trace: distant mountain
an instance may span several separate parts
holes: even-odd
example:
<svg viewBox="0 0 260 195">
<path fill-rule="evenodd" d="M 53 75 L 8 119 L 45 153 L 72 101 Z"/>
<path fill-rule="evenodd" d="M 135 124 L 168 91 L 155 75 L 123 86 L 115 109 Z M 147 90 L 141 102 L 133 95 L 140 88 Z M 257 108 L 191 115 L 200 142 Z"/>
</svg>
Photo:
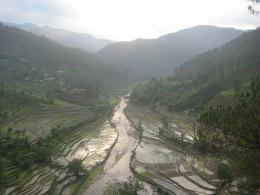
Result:
<svg viewBox="0 0 260 195">
<path fill-rule="evenodd" d="M 139 39 L 129 42 L 117 42 L 106 46 L 96 53 L 97 56 L 101 57 L 105 60 L 114 64 L 118 64 L 129 68 L 138 78 L 148 78 L 156 76 L 161 76 L 172 73 L 172 70 L 177 66 L 204 52 L 212 49 L 224 44 L 241 35 L 243 31 L 230 28 L 222 28 L 211 26 L 198 26 L 183 30 L 160 37 L 157 39 Z"/>
<path fill-rule="evenodd" d="M 176 68 L 173 75 L 167 78 L 159 80 L 153 80 L 135 91 L 132 96 L 132 101 L 139 103 L 144 103 L 153 104 L 158 103 L 167 106 L 171 109 L 175 110 L 192 109 L 198 110 L 202 109 L 206 106 L 220 104 L 225 104 L 232 105 L 234 102 L 234 95 L 236 90 L 242 88 L 246 89 L 250 80 L 260 75 L 260 28 L 246 33 L 224 45 L 211 51 L 209 51 L 196 57 L 180 66 Z"/>
<path fill-rule="evenodd" d="M 38 35 L 42 35 L 47 37 L 52 40 L 53 40 L 63 45 L 63 46 L 79 48 L 83 49 L 88 52 L 93 53 L 99 50 L 105 46 L 111 43 L 112 43 L 112 41 L 104 39 L 99 39 L 89 34 L 83 33 L 78 33 L 67 30 L 54 28 L 53 27 L 45 26 L 41 27 L 37 25 L 29 23 L 22 24 L 10 23 L 4 23 L 7 25 L 16 27 L 24 30 L 30 32 L 32 32 Z"/>
<path fill-rule="evenodd" d="M 64 97 L 69 93 L 80 92 L 85 95 L 85 101 L 89 99 L 96 99 L 101 94 L 105 94 L 124 82 L 125 78 L 122 72 L 105 63 L 97 58 L 93 55 L 81 49 L 65 47 L 47 38 L 36 35 L 14 27 L 6 26 L 0 23 L 0 82 L 15 83 L 22 85 L 37 87 L 34 89 L 38 89 L 41 86 L 45 85 L 48 90 L 52 89 L 56 91 L 62 92 Z"/>
</svg>

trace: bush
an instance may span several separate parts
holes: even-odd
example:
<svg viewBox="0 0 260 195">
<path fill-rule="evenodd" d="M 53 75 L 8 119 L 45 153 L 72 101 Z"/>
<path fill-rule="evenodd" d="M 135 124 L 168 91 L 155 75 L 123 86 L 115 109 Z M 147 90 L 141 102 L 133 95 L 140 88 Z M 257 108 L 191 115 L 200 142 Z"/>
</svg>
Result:
<svg viewBox="0 0 260 195">
<path fill-rule="evenodd" d="M 137 179 L 129 177 L 128 181 L 126 182 L 119 182 L 115 184 L 112 185 L 114 186 L 110 186 L 109 191 L 108 191 L 104 194 L 113 195 L 137 195 L 139 191 L 143 190 L 144 187 L 142 183 L 137 180 Z"/>
<path fill-rule="evenodd" d="M 218 167 L 217 173 L 218 177 L 222 182 L 224 184 L 229 184 L 233 181 L 233 177 L 232 172 L 229 165 L 224 163 L 221 163 Z"/>
<path fill-rule="evenodd" d="M 45 146 L 41 146 L 35 149 L 35 160 L 40 163 L 45 163 L 50 161 L 51 153 L 51 149 Z"/>
<path fill-rule="evenodd" d="M 83 167 L 82 164 L 82 160 L 78 159 L 75 159 L 72 161 L 67 165 L 69 172 L 71 172 L 71 173 L 76 175 L 76 177 L 79 177 L 80 173 L 84 173 L 85 174 L 86 172 Z"/>
</svg>

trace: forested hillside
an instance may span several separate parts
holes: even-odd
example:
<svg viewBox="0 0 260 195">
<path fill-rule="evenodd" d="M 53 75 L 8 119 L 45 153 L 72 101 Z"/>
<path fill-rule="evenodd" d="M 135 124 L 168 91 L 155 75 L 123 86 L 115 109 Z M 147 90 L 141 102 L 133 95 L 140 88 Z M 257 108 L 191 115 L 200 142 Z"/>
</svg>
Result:
<svg viewBox="0 0 260 195">
<path fill-rule="evenodd" d="M 233 103 L 235 91 L 240 88 L 247 88 L 248 81 L 260 74 L 260 29 L 258 29 L 244 34 L 238 38 L 214 50 L 207 52 L 176 68 L 172 76 L 158 80 L 154 79 L 134 91 L 132 95 L 132 101 L 137 103 L 150 104 L 154 104 L 158 103 L 164 105 L 173 110 L 182 110 L 187 109 L 196 110 L 200 110 L 209 105 L 224 104 L 229 104 Z"/>
<path fill-rule="evenodd" d="M 50 92 L 54 91 L 65 94 L 63 97 L 69 97 L 71 93 L 75 93 L 79 92 L 83 93 L 86 100 L 98 98 L 100 95 L 108 93 L 113 88 L 122 84 L 125 79 L 122 72 L 105 63 L 94 56 L 80 49 L 66 48 L 44 37 L 40 37 L 31 33 L 26 32 L 17 28 L 0 25 L 0 50 L 1 82 L 16 83 L 17 85 L 36 86 L 36 89 L 45 86 Z"/>
<path fill-rule="evenodd" d="M 109 62 L 123 66 L 128 68 L 137 79 L 145 79 L 153 77 L 163 76 L 171 74 L 174 68 L 175 67 L 189 60 L 197 55 L 217 47 L 241 35 L 243 31 L 230 28 L 220 28 L 212 26 L 197 26 L 192 28 L 183 30 L 160 37 L 157 39 L 140 39 L 130 42 L 119 42 L 108 45 L 96 53 L 98 56 Z"/>
</svg>

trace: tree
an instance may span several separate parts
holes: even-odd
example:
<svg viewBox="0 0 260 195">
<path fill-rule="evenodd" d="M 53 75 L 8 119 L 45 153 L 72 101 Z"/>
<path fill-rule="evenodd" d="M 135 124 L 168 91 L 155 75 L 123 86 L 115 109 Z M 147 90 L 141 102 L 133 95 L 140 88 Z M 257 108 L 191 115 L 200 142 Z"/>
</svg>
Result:
<svg viewBox="0 0 260 195">
<path fill-rule="evenodd" d="M 260 2 L 260 0 L 248 0 L 252 2 L 252 5 L 250 5 L 249 4 L 248 9 L 251 14 L 258 15 L 260 13 L 259 6 L 257 9 L 257 6 Z"/>
<path fill-rule="evenodd" d="M 218 158 L 227 160 L 235 179 L 242 184 L 247 184 L 243 186 L 247 191 L 251 191 L 254 193 L 260 189 L 260 171 L 259 167 L 260 161 L 260 79 L 258 78 L 251 82 L 249 89 L 246 90 L 237 94 L 237 102 L 233 107 L 229 106 L 218 106 L 210 109 L 200 115 L 199 124 L 198 128 L 196 130 L 196 141 L 198 146 L 202 146 L 208 148 L 207 151 L 217 156 Z"/>
<path fill-rule="evenodd" d="M 8 134 L 12 134 L 13 130 L 10 126 L 7 131 Z"/>
<path fill-rule="evenodd" d="M 51 149 L 45 146 L 40 146 L 36 148 L 35 151 L 35 161 L 39 163 L 45 163 L 50 161 L 51 153 Z"/>
<path fill-rule="evenodd" d="M 136 179 L 131 177 L 129 177 L 128 181 L 124 182 L 119 182 L 112 185 L 105 194 L 114 195 L 137 195 L 139 191 L 143 190 L 144 187 L 143 184 Z"/>
<path fill-rule="evenodd" d="M 17 154 L 15 158 L 16 161 L 20 167 L 26 170 L 27 169 L 32 167 L 34 163 L 34 160 L 31 154 L 29 153 L 28 153 L 21 151 L 22 152 L 17 152 Z"/>
<path fill-rule="evenodd" d="M 86 172 L 83 167 L 82 164 L 82 160 L 78 159 L 75 159 L 72 161 L 67 165 L 69 172 L 71 172 L 71 173 L 76 175 L 76 177 L 79 177 L 80 173 L 86 173 Z"/>
<path fill-rule="evenodd" d="M 233 181 L 233 177 L 230 166 L 229 165 L 225 163 L 221 163 L 218 167 L 217 173 L 218 177 L 222 182 L 223 185 L 228 184 L 229 184 Z"/>
<path fill-rule="evenodd" d="M 139 121 L 137 129 L 136 129 L 138 134 L 139 142 L 140 143 L 142 139 L 144 130 L 142 127 L 141 121 Z"/>
</svg>

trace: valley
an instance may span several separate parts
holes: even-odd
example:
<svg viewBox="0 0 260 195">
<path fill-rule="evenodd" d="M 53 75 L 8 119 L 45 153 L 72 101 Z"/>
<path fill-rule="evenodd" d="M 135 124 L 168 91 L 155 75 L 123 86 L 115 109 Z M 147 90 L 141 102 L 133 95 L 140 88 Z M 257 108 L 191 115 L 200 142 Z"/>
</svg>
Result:
<svg viewBox="0 0 260 195">
<path fill-rule="evenodd" d="M 47 26 L 2 22 L 0 28 L 0 194 L 7 195 L 199 195 L 260 194 L 260 76 L 260 29 L 245 30 L 207 25 L 200 25 L 166 34 L 156 38 L 114 42 L 107 39 L 98 38 L 86 33 L 79 33 Z"/>
<path fill-rule="evenodd" d="M 168 112 L 163 107 L 152 111 L 150 107 L 139 107 L 129 102 L 125 95 L 113 109 L 113 116 L 107 115 L 96 117 L 90 108 L 60 101 L 32 113 L 23 109 L 16 114 L 17 118 L 2 129 L 7 132 L 9 126 L 14 132 L 22 128 L 26 129 L 25 133 L 32 144 L 38 144 L 39 138 L 46 139 L 56 127 L 67 133 L 57 140 L 51 138 L 48 144 L 52 146 L 52 155 L 50 164 L 35 166 L 25 171 L 14 164 L 6 163 L 1 169 L 4 174 L 1 177 L 1 186 L 5 187 L 0 192 L 6 194 L 98 194 L 103 194 L 109 186 L 115 183 L 128 181 L 129 177 L 135 177 L 141 179 L 144 183 L 144 188 L 139 193 L 144 195 L 157 194 L 164 192 L 171 194 L 213 194 L 218 183 L 216 176 L 216 165 L 214 160 L 200 155 L 192 149 L 193 139 L 192 124 L 194 119 L 192 115 Z M 67 165 L 75 159 L 81 159 L 83 168 L 88 171 L 87 175 L 77 178 L 67 170 Z"/>
</svg>

